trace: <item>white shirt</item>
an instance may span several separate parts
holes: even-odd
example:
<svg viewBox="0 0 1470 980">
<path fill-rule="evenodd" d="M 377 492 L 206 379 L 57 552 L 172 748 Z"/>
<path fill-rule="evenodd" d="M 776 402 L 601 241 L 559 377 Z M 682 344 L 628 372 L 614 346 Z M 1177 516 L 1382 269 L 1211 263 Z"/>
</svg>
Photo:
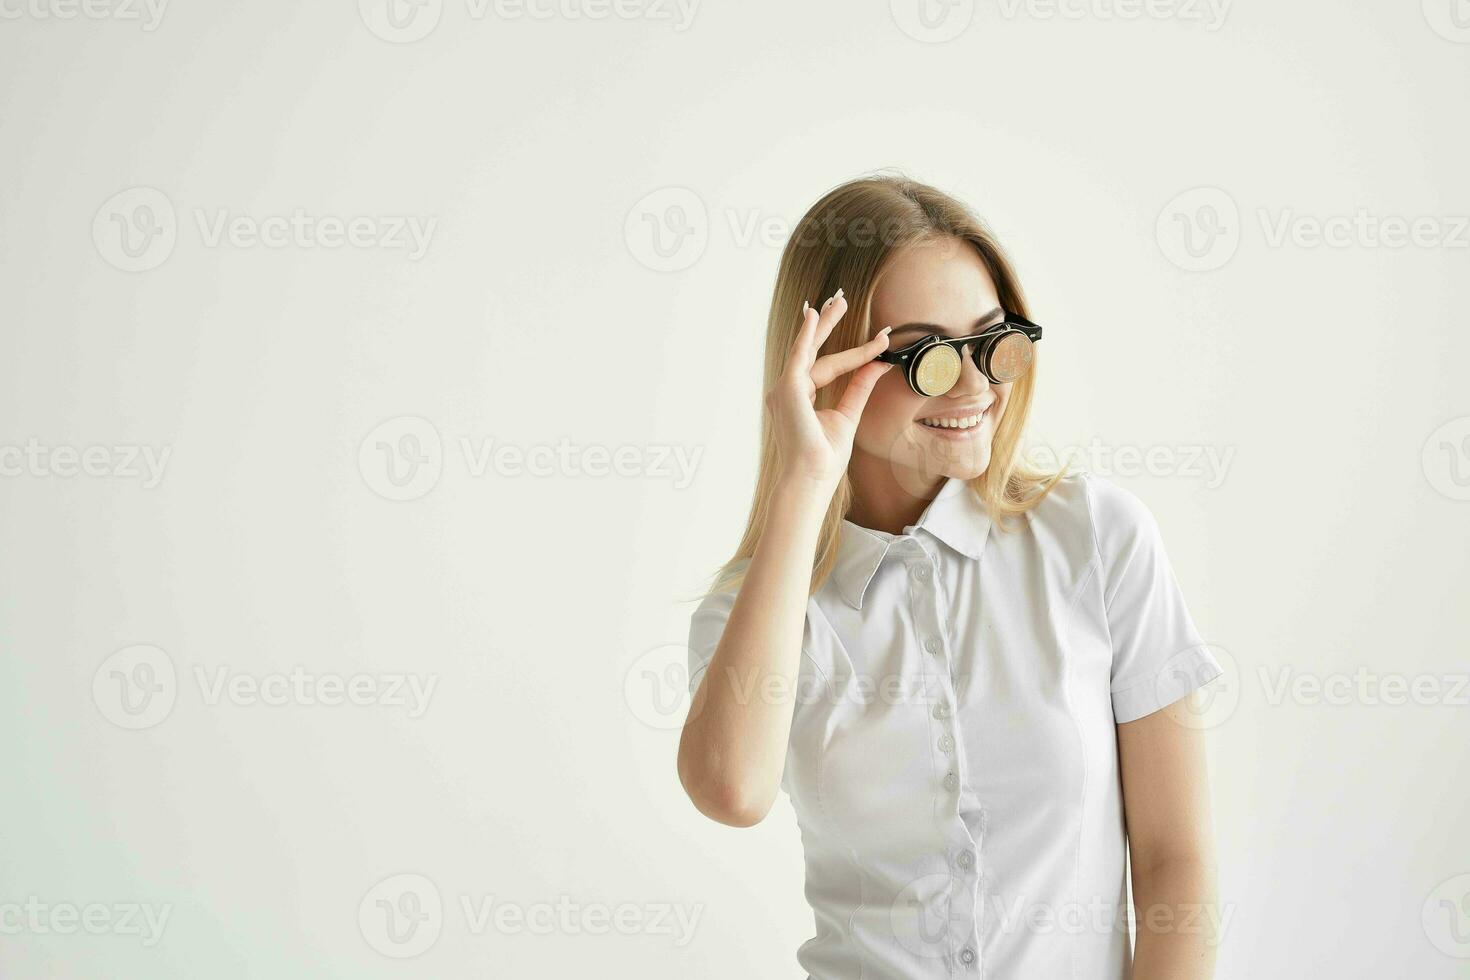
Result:
<svg viewBox="0 0 1470 980">
<path fill-rule="evenodd" d="M 1125 830 L 1115 725 L 1157 711 L 1222 673 L 1191 620 L 1151 513 L 1135 495 L 1099 476 L 1074 473 L 1062 479 L 1013 531 L 994 530 L 983 504 L 963 480 L 950 478 L 916 523 L 897 536 L 844 521 L 835 571 L 808 602 L 790 738 L 780 785 L 793 803 L 805 851 L 807 899 L 813 910 L 816 934 L 796 951 L 809 976 L 833 980 L 965 977 L 1124 980 L 1130 958 L 1125 882 Z M 704 598 L 692 616 L 689 647 L 690 691 L 698 689 L 736 597 L 727 590 Z"/>
</svg>

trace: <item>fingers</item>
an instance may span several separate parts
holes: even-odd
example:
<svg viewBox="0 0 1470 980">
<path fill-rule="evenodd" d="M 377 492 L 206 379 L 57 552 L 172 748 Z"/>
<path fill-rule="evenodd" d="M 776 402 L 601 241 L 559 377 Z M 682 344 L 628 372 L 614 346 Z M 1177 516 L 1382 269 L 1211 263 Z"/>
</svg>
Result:
<svg viewBox="0 0 1470 980">
<path fill-rule="evenodd" d="M 804 370 L 808 370 L 816 360 L 817 353 L 848 306 L 843 291 L 840 287 L 820 308 L 812 307 L 804 301 L 802 313 L 803 321 L 792 349 L 791 358 Z"/>
<path fill-rule="evenodd" d="M 892 327 L 886 327 L 867 343 L 819 358 L 812 367 L 810 373 L 813 383 L 818 390 L 837 377 L 870 361 L 888 347 L 888 334 Z"/>
<path fill-rule="evenodd" d="M 814 350 L 819 350 L 831 333 L 837 322 L 846 311 L 848 306 L 843 289 L 839 288 L 835 293 L 824 302 L 816 328 Z"/>
</svg>

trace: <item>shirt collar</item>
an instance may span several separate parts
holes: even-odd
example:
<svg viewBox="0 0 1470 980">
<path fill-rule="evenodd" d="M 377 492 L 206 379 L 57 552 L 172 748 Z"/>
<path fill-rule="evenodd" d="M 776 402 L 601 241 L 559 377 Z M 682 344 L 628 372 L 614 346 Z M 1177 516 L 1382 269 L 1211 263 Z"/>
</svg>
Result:
<svg viewBox="0 0 1470 980">
<path fill-rule="evenodd" d="M 975 491 L 962 478 L 949 477 L 915 523 L 907 526 L 903 533 L 909 534 L 921 528 L 962 556 L 974 560 L 981 557 L 991 526 L 989 513 Z M 841 526 L 838 556 L 832 572 L 832 580 L 845 601 L 854 608 L 861 609 L 865 590 L 893 543 L 899 536 L 860 526 L 845 518 Z"/>
</svg>

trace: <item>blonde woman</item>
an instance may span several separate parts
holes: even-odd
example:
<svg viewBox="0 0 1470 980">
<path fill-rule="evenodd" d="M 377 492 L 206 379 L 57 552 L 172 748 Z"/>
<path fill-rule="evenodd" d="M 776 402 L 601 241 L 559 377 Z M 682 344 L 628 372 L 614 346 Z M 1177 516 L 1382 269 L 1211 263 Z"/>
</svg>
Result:
<svg viewBox="0 0 1470 980">
<path fill-rule="evenodd" d="M 692 615 L 689 644 L 691 707 L 678 750 L 678 778 L 699 811 L 724 825 L 750 827 L 768 814 L 779 788 L 788 793 L 801 829 L 815 933 L 796 953 L 809 976 L 835 980 L 957 977 L 1176 980 L 1211 977 L 1219 929 L 1209 797 L 1202 746 L 1182 698 L 1222 672 L 1192 623 L 1150 513 L 1135 495 L 1095 475 L 1035 472 L 1019 456 L 1042 349 L 1067 344 L 1067 332 L 1034 324 L 1015 272 L 996 240 L 964 205 L 932 187 L 886 173 L 845 183 L 820 199 L 796 227 L 782 257 L 768 323 L 760 469 L 746 534 Z M 1125 862 L 1130 852 L 1133 905 L 1127 906 Z"/>
</svg>

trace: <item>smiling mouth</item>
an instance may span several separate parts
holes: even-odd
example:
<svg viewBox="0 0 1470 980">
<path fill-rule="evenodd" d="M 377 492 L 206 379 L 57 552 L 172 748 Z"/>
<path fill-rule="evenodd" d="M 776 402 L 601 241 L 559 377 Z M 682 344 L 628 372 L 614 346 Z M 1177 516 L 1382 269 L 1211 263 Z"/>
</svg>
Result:
<svg viewBox="0 0 1470 980">
<path fill-rule="evenodd" d="M 978 427 L 988 415 L 989 407 L 983 411 L 963 416 L 955 417 L 936 417 L 918 420 L 917 424 L 927 428 L 949 431 L 958 431 L 972 429 Z"/>
</svg>

